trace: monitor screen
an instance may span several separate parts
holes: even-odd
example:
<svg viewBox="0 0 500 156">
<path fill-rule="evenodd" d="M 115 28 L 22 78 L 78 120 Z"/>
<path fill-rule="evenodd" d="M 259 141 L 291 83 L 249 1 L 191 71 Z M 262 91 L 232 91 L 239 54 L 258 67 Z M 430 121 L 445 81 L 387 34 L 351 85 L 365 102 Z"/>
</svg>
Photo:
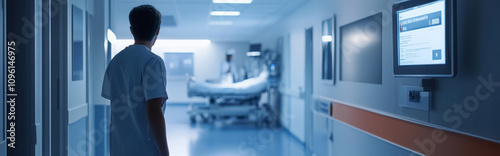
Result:
<svg viewBox="0 0 500 156">
<path fill-rule="evenodd" d="M 445 50 L 446 50 L 445 43 L 445 23 L 441 22 L 445 19 L 445 5 L 444 0 L 441 0 L 399 11 L 397 12 L 399 29 L 398 34 L 399 66 L 416 65 L 423 65 L 444 64 L 446 63 Z"/>
<path fill-rule="evenodd" d="M 340 68 L 339 81 L 345 81 L 366 83 L 377 84 L 382 84 L 382 61 L 383 47 L 382 22 L 379 20 L 383 18 L 383 13 L 379 13 L 345 25 L 340 27 L 340 54 L 339 52 L 340 60 Z"/>
<path fill-rule="evenodd" d="M 393 9 L 394 37 L 395 50 L 394 55 L 395 62 L 394 73 L 397 76 L 441 77 L 450 76 L 454 76 L 455 72 L 454 64 L 455 54 L 454 50 L 453 25 L 453 12 L 454 8 L 451 4 L 453 0 L 421 0 L 419 1 L 414 0 L 410 1 L 406 1 L 394 5 Z"/>
<path fill-rule="evenodd" d="M 251 52 L 260 52 L 261 50 L 261 44 L 259 43 L 255 44 L 251 44 L 249 50 Z"/>
</svg>

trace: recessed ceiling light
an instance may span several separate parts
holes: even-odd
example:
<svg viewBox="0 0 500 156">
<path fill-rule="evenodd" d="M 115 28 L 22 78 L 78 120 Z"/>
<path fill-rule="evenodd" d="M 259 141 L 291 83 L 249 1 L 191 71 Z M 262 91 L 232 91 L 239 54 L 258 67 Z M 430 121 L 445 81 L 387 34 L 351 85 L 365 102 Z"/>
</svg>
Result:
<svg viewBox="0 0 500 156">
<path fill-rule="evenodd" d="M 241 13 L 238 11 L 212 11 L 211 14 L 213 16 L 239 16 Z"/>
<path fill-rule="evenodd" d="M 211 21 L 210 20 L 209 25 L 232 25 L 233 23 L 233 21 Z"/>
<path fill-rule="evenodd" d="M 213 0 L 213 3 L 226 3 L 241 4 L 248 4 L 252 3 L 253 0 Z"/>
</svg>

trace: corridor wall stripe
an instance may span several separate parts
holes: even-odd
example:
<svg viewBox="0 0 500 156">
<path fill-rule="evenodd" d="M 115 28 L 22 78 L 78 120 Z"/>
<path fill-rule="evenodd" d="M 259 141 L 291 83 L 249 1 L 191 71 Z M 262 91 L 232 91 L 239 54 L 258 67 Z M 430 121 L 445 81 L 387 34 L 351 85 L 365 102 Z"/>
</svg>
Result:
<svg viewBox="0 0 500 156">
<path fill-rule="evenodd" d="M 350 106 L 339 103 L 334 103 L 333 110 L 333 117 L 338 120 L 355 127 L 361 130 L 386 140 L 395 144 L 420 153 L 424 155 L 429 155 L 441 156 L 448 155 L 459 156 L 482 155 L 500 155 L 500 144 L 490 141 L 454 132 L 438 129 L 431 127 L 413 123 L 379 114 Z"/>
</svg>

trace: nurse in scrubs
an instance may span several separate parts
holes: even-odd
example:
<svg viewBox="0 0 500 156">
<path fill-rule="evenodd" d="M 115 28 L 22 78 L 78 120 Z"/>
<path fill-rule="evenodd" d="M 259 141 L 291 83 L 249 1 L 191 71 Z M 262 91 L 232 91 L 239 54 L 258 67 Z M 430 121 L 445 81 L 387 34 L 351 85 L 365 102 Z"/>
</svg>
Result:
<svg viewBox="0 0 500 156">
<path fill-rule="evenodd" d="M 231 49 L 226 52 L 226 60 L 222 62 L 221 67 L 221 83 L 226 84 L 234 83 L 237 78 L 237 70 L 233 62 L 232 61 L 232 57 L 235 52 L 235 50 L 233 49 Z"/>
</svg>

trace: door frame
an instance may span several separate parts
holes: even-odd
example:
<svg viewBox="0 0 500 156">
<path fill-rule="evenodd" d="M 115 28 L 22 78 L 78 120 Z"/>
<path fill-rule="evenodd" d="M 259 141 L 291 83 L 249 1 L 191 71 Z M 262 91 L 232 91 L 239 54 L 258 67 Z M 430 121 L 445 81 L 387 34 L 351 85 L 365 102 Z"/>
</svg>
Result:
<svg viewBox="0 0 500 156">
<path fill-rule="evenodd" d="M 43 6 L 42 11 L 47 13 L 48 16 L 42 16 L 42 21 L 47 21 L 47 24 L 41 26 L 42 32 L 42 53 L 45 55 L 42 55 L 42 78 L 41 76 L 42 82 L 42 121 L 42 151 L 41 155 L 51 155 L 51 125 L 50 127 L 51 121 L 50 117 L 51 111 L 51 66 L 50 68 L 51 62 L 51 18 L 50 18 L 52 14 L 50 10 L 51 0 L 42 0 L 42 4 L 48 4 Z"/>
<path fill-rule="evenodd" d="M 314 29 L 311 25 L 311 27 L 305 29 L 305 67 L 304 76 L 305 74 L 304 90 L 305 116 L 304 123 L 305 121 L 305 134 L 304 138 L 306 146 L 310 149 L 312 149 L 312 108 L 313 103 L 312 102 L 313 89 L 314 81 L 313 83 L 314 78 L 313 74 L 314 74 L 313 62 L 314 50 Z"/>
<path fill-rule="evenodd" d="M 50 110 L 50 128 L 48 128 L 50 141 L 50 155 L 60 156 L 64 156 L 68 155 L 68 149 L 66 148 L 68 143 L 67 138 L 68 131 L 67 129 L 68 125 L 67 98 L 67 65 L 68 37 L 68 0 L 50 0 L 51 6 L 55 6 L 60 10 L 56 13 L 51 15 L 50 28 L 48 28 L 50 32 L 50 56 L 46 57 L 43 61 L 49 61 L 48 66 L 43 69 L 49 70 L 50 75 L 44 77 L 49 79 L 45 79 L 44 84 L 50 87 L 50 94 L 45 96 L 49 96 L 50 108 L 44 108 Z"/>
</svg>

